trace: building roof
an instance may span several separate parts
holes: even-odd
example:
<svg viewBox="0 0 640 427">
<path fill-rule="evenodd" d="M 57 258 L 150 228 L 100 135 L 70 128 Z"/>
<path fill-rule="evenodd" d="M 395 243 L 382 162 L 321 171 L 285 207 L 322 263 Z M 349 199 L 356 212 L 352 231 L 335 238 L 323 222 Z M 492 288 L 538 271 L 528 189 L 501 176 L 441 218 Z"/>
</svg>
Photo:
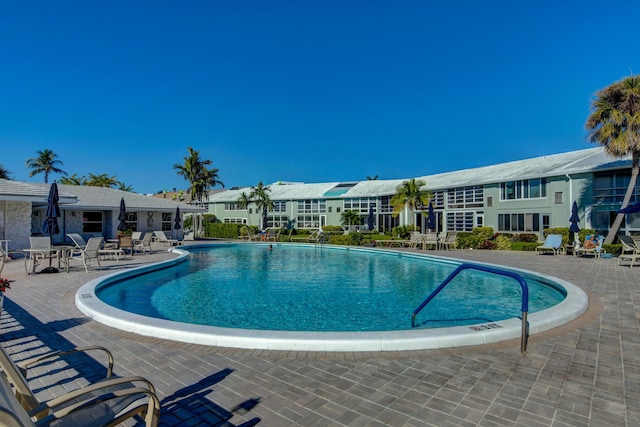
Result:
<svg viewBox="0 0 640 427">
<path fill-rule="evenodd" d="M 475 168 L 417 177 L 426 182 L 424 189 L 434 191 L 476 185 L 482 185 L 507 181 L 569 175 L 631 167 L 631 156 L 615 159 L 606 154 L 603 147 L 586 149 Z M 269 185 L 271 199 L 275 201 L 282 200 L 325 199 L 391 196 L 406 179 L 389 180 L 368 180 L 357 182 L 299 183 L 289 184 L 277 183 Z M 248 194 L 252 191 L 249 187 L 221 191 L 209 197 L 209 202 L 236 202 L 243 191 Z"/>
<path fill-rule="evenodd" d="M 34 184 L 18 181 L 0 179 L 0 200 L 30 202 L 36 206 L 40 204 L 46 205 L 51 184 Z M 74 194 L 62 190 L 59 185 L 59 204 L 77 203 L 77 198 Z"/>
</svg>

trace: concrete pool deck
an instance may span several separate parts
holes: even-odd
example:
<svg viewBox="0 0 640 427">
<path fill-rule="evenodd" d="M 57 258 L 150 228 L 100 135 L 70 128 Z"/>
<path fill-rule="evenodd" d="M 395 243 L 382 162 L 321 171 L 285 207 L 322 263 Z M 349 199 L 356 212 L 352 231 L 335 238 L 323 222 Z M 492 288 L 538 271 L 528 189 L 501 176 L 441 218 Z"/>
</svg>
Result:
<svg viewBox="0 0 640 427">
<path fill-rule="evenodd" d="M 519 340 L 480 346 L 436 350 L 348 353 L 243 350 L 178 343 L 120 331 L 86 318 L 74 306 L 75 291 L 88 281 L 119 269 L 174 257 L 166 251 L 103 263 L 103 270 L 90 269 L 88 274 L 76 265 L 69 273 L 25 275 L 22 260 L 10 261 L 1 275 L 12 280 L 12 289 L 7 291 L 1 325 L 4 348 L 17 360 L 48 351 L 86 345 L 102 344 L 114 352 L 117 375 L 143 375 L 154 383 L 163 406 L 160 425 L 213 426 L 374 426 L 473 425 L 572 426 L 603 425 L 628 426 L 640 424 L 640 268 L 618 267 L 615 260 L 539 255 L 535 253 L 463 250 L 431 253 L 474 261 L 499 264 L 541 272 L 572 282 L 589 294 L 590 306 L 585 314 L 573 322 L 530 338 L 527 355 L 520 354 Z M 78 370 L 55 371 L 56 386 L 45 390 L 44 386 L 54 380 L 35 371 L 31 376 L 32 386 L 42 398 L 97 378 L 104 370 L 101 359 L 85 358 Z"/>
</svg>

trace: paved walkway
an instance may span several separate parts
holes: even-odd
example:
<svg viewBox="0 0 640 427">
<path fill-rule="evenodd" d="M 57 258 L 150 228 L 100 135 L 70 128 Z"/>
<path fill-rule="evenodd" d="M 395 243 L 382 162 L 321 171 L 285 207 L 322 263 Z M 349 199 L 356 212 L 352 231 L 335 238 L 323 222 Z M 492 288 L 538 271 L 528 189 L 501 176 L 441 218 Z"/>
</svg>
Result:
<svg viewBox="0 0 640 427">
<path fill-rule="evenodd" d="M 211 426 L 508 426 L 640 426 L 640 268 L 616 267 L 615 259 L 586 259 L 569 256 L 546 256 L 533 253 L 465 250 L 438 253 L 463 259 L 497 263 L 534 270 L 572 281 L 590 294 L 591 304 L 588 313 L 568 326 L 530 338 L 528 354 L 521 355 L 518 341 L 496 345 L 442 350 L 389 353 L 308 353 L 258 351 L 205 347 L 142 337 L 118 331 L 84 317 L 73 305 L 74 291 L 88 280 L 117 269 L 174 256 L 165 252 L 102 263 L 106 268 L 85 273 L 79 263 L 68 273 L 25 275 L 21 260 L 8 262 L 2 275 L 13 281 L 7 296 L 0 325 L 4 347 L 17 360 L 54 349 L 102 343 L 114 352 L 117 375 L 143 375 L 156 385 L 163 407 L 160 425 Z M 100 357 L 80 359 L 75 369 L 54 369 L 55 388 L 43 388 L 53 380 L 37 370 L 30 374 L 32 385 L 42 399 L 60 391 L 56 388 L 73 388 L 98 378 L 104 371 Z M 48 371 L 61 366 L 45 366 Z"/>
</svg>

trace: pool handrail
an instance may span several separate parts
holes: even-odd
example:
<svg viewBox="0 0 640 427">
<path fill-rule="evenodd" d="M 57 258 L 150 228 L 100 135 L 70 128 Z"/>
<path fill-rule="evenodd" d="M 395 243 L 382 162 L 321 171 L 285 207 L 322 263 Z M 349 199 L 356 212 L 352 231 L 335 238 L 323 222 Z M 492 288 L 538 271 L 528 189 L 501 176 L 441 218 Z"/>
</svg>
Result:
<svg viewBox="0 0 640 427">
<path fill-rule="evenodd" d="M 415 321 L 417 314 L 461 272 L 470 269 L 477 270 L 499 275 L 510 277 L 518 281 L 522 289 L 522 300 L 521 307 L 522 315 L 521 352 L 525 354 L 527 345 L 529 328 L 527 319 L 528 309 L 528 286 L 524 278 L 520 275 L 514 272 L 495 268 L 487 266 L 467 263 L 463 263 L 456 268 L 417 308 L 413 311 L 412 318 L 412 328 L 415 327 Z"/>
</svg>

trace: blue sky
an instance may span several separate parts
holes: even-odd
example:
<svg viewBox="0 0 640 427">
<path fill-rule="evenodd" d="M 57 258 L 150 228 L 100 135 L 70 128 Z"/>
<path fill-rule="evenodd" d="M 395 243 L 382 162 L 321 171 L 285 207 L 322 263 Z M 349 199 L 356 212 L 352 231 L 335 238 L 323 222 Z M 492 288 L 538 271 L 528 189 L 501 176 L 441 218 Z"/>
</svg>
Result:
<svg viewBox="0 0 640 427">
<path fill-rule="evenodd" d="M 640 14 L 639 2 L 549 1 L 434 2 L 424 1 L 107 1 L 7 1 L 0 1 L 0 162 L 18 181 L 43 182 L 42 174 L 29 179 L 25 162 L 43 148 L 55 151 L 69 175 L 108 174 L 144 193 L 188 187 L 171 166 L 184 160 L 188 145 L 200 151 L 202 158 L 211 159 L 226 187 L 285 181 L 314 182 L 362 180 L 377 175 L 381 179 L 407 178 L 592 147 L 587 141 L 584 126 L 595 91 L 640 70 L 635 17 Z"/>
</svg>

